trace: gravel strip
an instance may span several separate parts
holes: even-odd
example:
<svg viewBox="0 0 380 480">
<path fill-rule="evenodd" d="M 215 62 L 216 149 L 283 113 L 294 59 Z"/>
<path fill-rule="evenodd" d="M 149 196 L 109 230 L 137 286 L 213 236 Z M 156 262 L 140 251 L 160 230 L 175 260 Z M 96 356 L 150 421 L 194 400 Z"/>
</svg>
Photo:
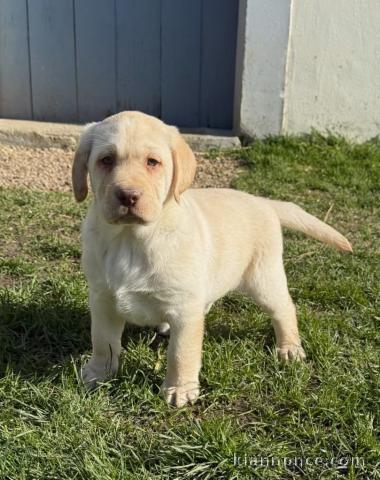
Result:
<svg viewBox="0 0 380 480">
<path fill-rule="evenodd" d="M 71 165 L 74 151 L 57 148 L 28 148 L 19 146 L 0 144 L 0 187 L 25 187 L 37 190 L 71 192 Z M 238 160 L 224 156 L 213 158 L 205 158 L 197 155 L 198 165 L 197 174 L 194 187 L 229 187 L 231 182 L 239 173 L 240 165 Z"/>
</svg>

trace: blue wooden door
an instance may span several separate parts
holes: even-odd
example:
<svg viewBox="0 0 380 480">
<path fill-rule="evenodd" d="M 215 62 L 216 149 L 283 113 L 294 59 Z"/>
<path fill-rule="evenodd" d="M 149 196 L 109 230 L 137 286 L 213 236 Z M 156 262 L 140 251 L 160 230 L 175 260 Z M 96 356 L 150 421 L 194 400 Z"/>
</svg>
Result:
<svg viewBox="0 0 380 480">
<path fill-rule="evenodd" d="M 98 120 L 118 111 L 130 109 L 139 110 L 155 115 L 181 127 L 227 129 L 232 129 L 238 0 L 0 0 L 0 117 L 54 121 L 79 122 Z"/>
</svg>

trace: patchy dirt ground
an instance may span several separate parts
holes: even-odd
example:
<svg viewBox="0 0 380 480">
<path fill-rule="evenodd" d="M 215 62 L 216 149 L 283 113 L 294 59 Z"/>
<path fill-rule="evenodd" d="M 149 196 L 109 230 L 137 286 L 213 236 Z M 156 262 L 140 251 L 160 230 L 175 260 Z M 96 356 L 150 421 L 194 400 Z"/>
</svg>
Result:
<svg viewBox="0 0 380 480">
<path fill-rule="evenodd" d="M 0 186 L 7 187 L 25 187 L 39 190 L 60 191 L 71 192 L 71 165 L 74 151 L 57 148 L 29 148 L 18 146 L 0 144 Z M 207 158 L 197 155 L 198 165 L 196 180 L 194 186 L 199 187 L 228 187 L 239 172 L 240 165 L 237 159 L 226 157 Z"/>
</svg>

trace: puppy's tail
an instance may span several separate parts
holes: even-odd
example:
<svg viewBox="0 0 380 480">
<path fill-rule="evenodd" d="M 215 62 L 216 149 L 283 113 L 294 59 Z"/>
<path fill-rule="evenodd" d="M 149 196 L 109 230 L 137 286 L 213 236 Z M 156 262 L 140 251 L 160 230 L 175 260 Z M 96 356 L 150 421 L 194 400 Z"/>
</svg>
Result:
<svg viewBox="0 0 380 480">
<path fill-rule="evenodd" d="M 297 205 L 290 202 L 286 202 L 271 200 L 267 200 L 275 211 L 280 220 L 281 225 L 285 227 L 299 231 L 320 241 L 338 249 L 344 251 L 352 252 L 352 248 L 350 243 L 345 237 L 333 228 L 305 211 Z"/>
</svg>

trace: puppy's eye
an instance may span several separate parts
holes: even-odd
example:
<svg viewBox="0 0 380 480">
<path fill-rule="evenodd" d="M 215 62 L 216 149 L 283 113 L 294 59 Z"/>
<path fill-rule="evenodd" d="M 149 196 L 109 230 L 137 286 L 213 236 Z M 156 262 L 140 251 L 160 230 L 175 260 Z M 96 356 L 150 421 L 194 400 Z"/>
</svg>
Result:
<svg viewBox="0 0 380 480">
<path fill-rule="evenodd" d="M 148 158 L 147 163 L 148 166 L 153 167 L 157 166 L 160 162 L 152 158 Z"/>
<path fill-rule="evenodd" d="M 114 162 L 114 158 L 111 156 L 108 156 L 104 157 L 99 160 L 100 164 L 104 166 L 109 167 L 113 166 Z"/>
</svg>

